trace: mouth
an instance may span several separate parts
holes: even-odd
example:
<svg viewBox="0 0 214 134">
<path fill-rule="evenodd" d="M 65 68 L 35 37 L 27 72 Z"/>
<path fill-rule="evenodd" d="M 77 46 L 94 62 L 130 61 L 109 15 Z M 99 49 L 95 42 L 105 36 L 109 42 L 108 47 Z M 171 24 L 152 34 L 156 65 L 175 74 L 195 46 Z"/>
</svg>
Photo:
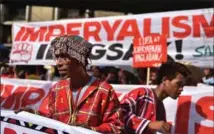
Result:
<svg viewBox="0 0 214 134">
<path fill-rule="evenodd" d="M 59 70 L 60 73 L 66 73 L 68 71 L 64 70 Z"/>
<path fill-rule="evenodd" d="M 65 70 L 58 70 L 58 71 L 60 75 L 60 76 L 64 76 L 67 75 L 67 71 Z"/>
<path fill-rule="evenodd" d="M 58 71 L 61 72 L 66 72 L 67 70 L 63 68 L 58 68 Z"/>
</svg>

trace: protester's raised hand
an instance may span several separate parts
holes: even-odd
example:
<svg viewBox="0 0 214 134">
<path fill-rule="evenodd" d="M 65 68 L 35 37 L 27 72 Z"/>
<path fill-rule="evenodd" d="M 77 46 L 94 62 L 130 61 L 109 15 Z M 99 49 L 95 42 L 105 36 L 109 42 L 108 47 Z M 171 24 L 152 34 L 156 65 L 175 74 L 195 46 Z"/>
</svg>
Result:
<svg viewBox="0 0 214 134">
<path fill-rule="evenodd" d="M 165 134 L 170 134 L 171 126 L 170 124 L 164 121 L 154 121 L 156 122 L 151 122 L 148 124 L 148 128 L 153 131 L 157 131 Z"/>
<path fill-rule="evenodd" d="M 19 109 L 14 111 L 16 114 L 23 111 L 35 114 L 36 113 L 35 110 L 34 110 L 30 108 L 23 107 Z"/>
</svg>

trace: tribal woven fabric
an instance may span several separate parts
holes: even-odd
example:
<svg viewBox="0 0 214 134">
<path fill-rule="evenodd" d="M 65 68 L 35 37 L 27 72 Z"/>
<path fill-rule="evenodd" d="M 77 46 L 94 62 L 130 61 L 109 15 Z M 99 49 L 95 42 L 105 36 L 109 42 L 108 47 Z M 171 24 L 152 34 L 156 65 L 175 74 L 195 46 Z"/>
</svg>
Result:
<svg viewBox="0 0 214 134">
<path fill-rule="evenodd" d="M 57 83 L 51 90 L 49 94 L 49 115 L 43 115 L 41 112 L 40 115 L 46 116 L 65 123 L 72 125 L 85 127 L 102 133 L 122 133 L 124 130 L 124 126 L 122 121 L 123 117 L 122 114 L 122 110 L 120 107 L 120 103 L 114 90 L 108 83 L 99 81 L 97 78 L 91 85 L 90 84 L 81 98 L 79 102 L 76 106 L 72 105 L 72 94 L 70 88 L 69 89 L 70 81 L 68 80 L 62 80 Z"/>
<path fill-rule="evenodd" d="M 124 116 L 125 130 L 127 134 L 153 134 L 155 133 L 147 129 L 147 125 L 152 121 L 154 121 L 161 120 L 166 121 L 166 115 L 164 106 L 162 101 L 158 100 L 152 89 L 144 88 L 138 88 L 132 90 L 125 96 L 121 102 L 122 107 L 124 110 L 125 111 Z M 159 116 L 161 116 L 161 119 L 159 119 Z"/>
<path fill-rule="evenodd" d="M 64 35 L 62 36 L 56 37 L 56 38 L 52 40 L 51 44 L 51 48 L 50 49 L 52 53 L 54 60 L 55 58 L 55 56 L 61 54 L 67 54 L 71 57 L 74 58 L 80 62 L 84 65 L 86 65 L 86 61 L 89 57 L 92 48 L 92 44 L 87 41 L 83 38 L 77 35 Z"/>
</svg>

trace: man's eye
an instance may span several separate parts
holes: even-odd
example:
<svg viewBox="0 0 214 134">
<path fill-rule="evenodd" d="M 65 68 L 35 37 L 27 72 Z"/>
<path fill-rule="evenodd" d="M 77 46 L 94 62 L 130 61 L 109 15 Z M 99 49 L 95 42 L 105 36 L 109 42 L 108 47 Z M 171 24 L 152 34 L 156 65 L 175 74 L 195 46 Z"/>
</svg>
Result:
<svg viewBox="0 0 214 134">
<path fill-rule="evenodd" d="M 179 82 L 181 83 L 177 83 L 177 84 L 179 87 L 183 87 L 184 86 L 183 82 Z"/>
<path fill-rule="evenodd" d="M 179 82 L 179 83 L 176 84 L 179 86 L 183 85 Z"/>
</svg>

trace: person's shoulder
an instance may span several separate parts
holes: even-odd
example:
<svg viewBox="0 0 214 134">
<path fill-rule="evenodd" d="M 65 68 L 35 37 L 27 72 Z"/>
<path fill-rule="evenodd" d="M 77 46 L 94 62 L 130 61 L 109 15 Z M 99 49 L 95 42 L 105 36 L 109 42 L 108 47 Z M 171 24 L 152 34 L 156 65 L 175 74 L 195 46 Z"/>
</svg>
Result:
<svg viewBox="0 0 214 134">
<path fill-rule="evenodd" d="M 202 82 L 206 81 L 206 77 L 202 77 Z"/>
<path fill-rule="evenodd" d="M 137 87 L 139 88 L 135 88 L 130 91 L 129 94 L 135 94 L 139 96 L 141 96 L 147 94 L 151 94 L 152 93 L 152 89 L 143 87 Z"/>
<path fill-rule="evenodd" d="M 112 90 L 113 89 L 112 84 L 111 86 L 108 82 L 104 81 L 103 81 L 97 80 L 100 81 L 99 84 L 100 82 L 99 87 L 102 88 L 103 88 L 107 90 Z"/>
<path fill-rule="evenodd" d="M 210 81 L 214 82 L 214 76 L 212 77 L 209 78 Z"/>
</svg>

